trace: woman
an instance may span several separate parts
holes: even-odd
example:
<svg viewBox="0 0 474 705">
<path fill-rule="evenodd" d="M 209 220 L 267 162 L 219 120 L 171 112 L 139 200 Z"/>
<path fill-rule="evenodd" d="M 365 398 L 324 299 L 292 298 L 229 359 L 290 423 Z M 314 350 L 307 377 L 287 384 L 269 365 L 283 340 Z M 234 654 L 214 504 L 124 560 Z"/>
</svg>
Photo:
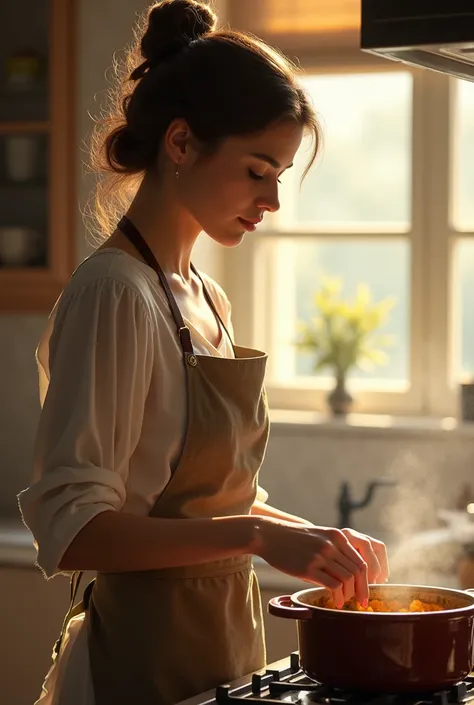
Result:
<svg viewBox="0 0 474 705">
<path fill-rule="evenodd" d="M 355 532 L 319 527 L 267 505 L 256 481 L 269 434 L 264 382 L 266 354 L 234 345 L 229 302 L 217 284 L 191 266 L 192 248 L 201 230 L 223 246 L 235 246 L 269 212 L 278 210 L 278 178 L 292 163 L 305 130 L 313 134 L 317 152 L 319 127 L 306 95 L 297 84 L 294 67 L 265 44 L 239 33 L 215 30 L 216 17 L 208 7 L 192 0 L 166 0 L 149 9 L 143 35 L 129 55 L 130 74 L 116 95 L 115 108 L 95 142 L 95 153 L 110 176 L 99 185 L 97 211 L 108 238 L 75 272 L 56 305 L 38 348 L 43 406 L 36 443 L 34 484 L 19 495 L 22 514 L 38 545 L 38 562 L 47 577 L 90 569 L 98 576 L 67 624 L 40 699 L 41 704 L 169 705 L 265 666 L 265 658 L 259 590 L 250 560 L 255 554 L 283 572 L 332 590 L 338 605 L 355 594 L 364 603 L 370 582 L 387 580 L 388 570 L 384 544 Z"/>
</svg>

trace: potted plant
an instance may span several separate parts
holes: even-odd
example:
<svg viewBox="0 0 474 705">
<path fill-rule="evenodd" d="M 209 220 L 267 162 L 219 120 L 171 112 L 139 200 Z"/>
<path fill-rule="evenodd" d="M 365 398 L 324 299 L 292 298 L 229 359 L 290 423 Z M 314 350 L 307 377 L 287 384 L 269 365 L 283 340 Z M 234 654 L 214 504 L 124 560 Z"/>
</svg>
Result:
<svg viewBox="0 0 474 705">
<path fill-rule="evenodd" d="M 395 303 L 394 299 L 387 298 L 377 303 L 373 303 L 369 287 L 363 283 L 358 285 L 355 297 L 351 300 L 342 298 L 342 281 L 338 278 L 325 278 L 320 289 L 314 296 L 316 315 L 308 321 L 299 323 L 299 338 L 295 345 L 300 349 L 312 355 L 314 360 L 314 372 L 329 368 L 335 377 L 335 385 L 327 398 L 329 407 L 334 415 L 346 415 L 352 406 L 354 400 L 346 388 L 347 376 L 354 367 L 365 370 L 386 362 L 388 358 L 383 348 L 390 346 L 393 341 L 392 336 L 376 334 L 380 327 L 386 322 L 389 313 Z"/>
</svg>

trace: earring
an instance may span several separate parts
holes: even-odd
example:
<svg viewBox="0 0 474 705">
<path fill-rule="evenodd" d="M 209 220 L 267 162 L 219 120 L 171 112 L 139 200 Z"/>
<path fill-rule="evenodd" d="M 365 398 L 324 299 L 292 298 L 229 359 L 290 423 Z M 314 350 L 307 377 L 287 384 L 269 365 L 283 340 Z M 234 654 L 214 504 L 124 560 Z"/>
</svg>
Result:
<svg viewBox="0 0 474 705">
<path fill-rule="evenodd" d="M 176 170 L 175 175 L 176 179 L 179 179 L 180 174 L 179 173 L 179 165 L 176 165 Z"/>
</svg>

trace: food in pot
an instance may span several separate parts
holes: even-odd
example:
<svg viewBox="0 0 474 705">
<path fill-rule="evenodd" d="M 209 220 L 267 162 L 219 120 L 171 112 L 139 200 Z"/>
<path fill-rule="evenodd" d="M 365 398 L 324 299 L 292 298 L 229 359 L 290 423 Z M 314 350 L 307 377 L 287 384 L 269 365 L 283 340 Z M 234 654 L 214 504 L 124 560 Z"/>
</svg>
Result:
<svg viewBox="0 0 474 705">
<path fill-rule="evenodd" d="M 364 608 L 355 598 L 344 603 L 342 610 L 351 611 L 371 612 L 394 613 L 435 612 L 444 610 L 441 604 L 425 602 L 419 599 L 413 599 L 408 603 L 393 599 L 391 600 L 370 599 L 368 607 Z M 332 598 L 326 597 L 318 602 L 318 606 L 328 609 L 338 609 Z"/>
</svg>

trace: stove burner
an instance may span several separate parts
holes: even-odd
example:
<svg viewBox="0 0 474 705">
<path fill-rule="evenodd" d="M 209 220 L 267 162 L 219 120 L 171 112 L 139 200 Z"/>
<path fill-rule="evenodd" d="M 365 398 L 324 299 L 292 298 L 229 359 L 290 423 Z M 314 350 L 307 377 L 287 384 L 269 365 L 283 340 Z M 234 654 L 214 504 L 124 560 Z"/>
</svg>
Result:
<svg viewBox="0 0 474 705">
<path fill-rule="evenodd" d="M 251 683 L 234 688 L 230 686 L 219 686 L 216 690 L 215 698 L 217 705 L 245 705 L 263 701 L 265 705 L 273 703 L 280 705 L 285 702 L 291 705 L 452 705 L 474 705 L 474 677 L 470 676 L 466 680 L 440 692 L 420 694 L 387 694 L 353 693 L 317 683 L 309 679 L 300 668 L 298 652 L 291 653 L 289 666 L 280 670 L 270 669 L 263 674 L 254 674 Z"/>
</svg>

